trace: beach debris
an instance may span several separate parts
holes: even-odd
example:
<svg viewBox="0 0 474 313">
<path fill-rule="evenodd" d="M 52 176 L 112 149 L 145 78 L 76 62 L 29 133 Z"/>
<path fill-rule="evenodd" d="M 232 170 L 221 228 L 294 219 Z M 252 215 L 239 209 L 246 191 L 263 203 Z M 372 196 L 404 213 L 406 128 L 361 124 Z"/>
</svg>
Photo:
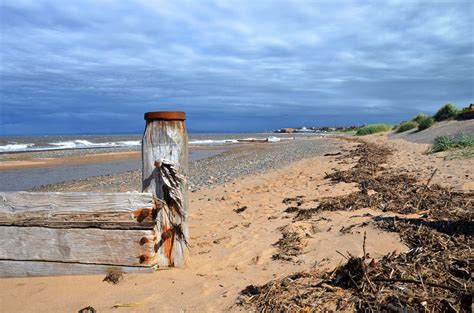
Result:
<svg viewBox="0 0 474 313">
<path fill-rule="evenodd" d="M 474 210 L 474 193 L 455 191 L 435 184 L 430 185 L 431 180 L 436 172 L 436 169 L 425 184 L 419 183 L 416 177 L 407 173 L 401 173 L 397 171 L 384 169 L 382 165 L 387 162 L 387 157 L 391 152 L 388 148 L 368 143 L 362 143 L 356 149 L 349 152 L 348 156 L 355 156 L 360 157 L 355 166 L 349 170 L 341 171 L 336 171 L 325 176 L 334 182 L 358 183 L 359 191 L 343 196 L 323 198 L 319 200 L 319 204 L 314 208 L 294 210 L 289 210 L 295 213 L 295 220 L 308 220 L 314 215 L 324 211 L 353 210 L 364 208 L 372 208 L 386 212 L 393 212 L 405 214 L 424 212 L 429 214 L 431 218 L 456 218 Z"/>
<path fill-rule="evenodd" d="M 123 276 L 123 272 L 117 269 L 112 269 L 108 271 L 103 281 L 114 284 L 114 285 L 119 283 L 124 278 Z"/>
<path fill-rule="evenodd" d="M 247 206 L 242 206 L 244 207 L 237 208 L 233 210 L 234 212 L 239 214 L 240 213 L 245 212 L 243 211 L 247 210 Z"/>
<path fill-rule="evenodd" d="M 342 154 L 342 152 L 338 152 L 336 153 L 327 153 L 323 155 L 325 156 L 338 156 Z"/>
<path fill-rule="evenodd" d="M 363 257 L 341 254 L 345 259 L 345 263 L 328 272 L 313 270 L 293 274 L 273 280 L 261 286 L 250 285 L 241 291 L 236 303 L 259 312 L 314 312 L 318 311 L 403 312 L 472 312 L 472 277 L 474 259 L 472 255 L 474 225 L 472 221 L 473 203 L 473 192 L 456 192 L 438 185 L 430 185 L 434 172 L 425 184 L 418 182 L 416 178 L 408 174 L 385 169 L 383 165 L 388 161 L 389 149 L 357 140 L 359 146 L 345 157 L 359 157 L 356 165 L 351 169 L 344 171 L 336 171 L 326 176 L 334 182 L 358 183 L 359 191 L 344 196 L 321 199 L 315 208 L 305 209 L 290 206 L 295 215 L 293 223 L 303 220 L 315 222 L 313 216 L 322 211 L 353 210 L 367 208 L 401 214 L 419 213 L 419 218 L 392 216 L 386 217 L 372 216 L 372 223 L 380 229 L 399 233 L 401 239 L 410 249 L 403 253 L 392 252 L 377 260 L 370 258 L 365 248 L 366 236 L 364 232 Z M 281 242 L 290 247 L 300 239 L 290 232 L 286 237 L 294 241 L 286 244 L 283 235 Z M 341 228 L 340 232 L 347 232 L 363 223 Z"/>
<path fill-rule="evenodd" d="M 136 302 L 134 303 L 120 303 L 116 304 L 111 308 L 127 308 L 143 306 L 145 304 L 141 302 Z"/>
<path fill-rule="evenodd" d="M 272 260 L 294 261 L 297 256 L 303 253 L 304 249 L 307 245 L 307 243 L 300 229 L 290 229 L 290 226 L 285 226 L 280 228 L 280 229 L 282 235 L 280 239 L 273 245 L 278 248 L 278 252 L 272 255 Z"/>
<path fill-rule="evenodd" d="M 213 243 L 216 244 L 220 244 L 221 242 L 230 238 L 229 236 L 222 236 L 224 237 L 215 238 L 217 239 L 213 240 Z"/>
<path fill-rule="evenodd" d="M 186 180 L 184 176 L 180 174 L 178 170 L 172 162 L 166 159 L 161 159 L 160 161 L 156 161 L 155 164 L 157 170 L 160 178 L 163 182 L 163 194 L 164 200 L 168 206 L 170 208 L 176 211 L 176 212 L 182 219 L 186 219 L 183 206 L 184 206 L 183 201 L 184 197 L 181 191 L 181 187 L 185 182 Z"/>
<path fill-rule="evenodd" d="M 339 231 L 340 232 L 344 234 L 348 233 L 352 233 L 352 229 L 356 227 L 364 227 L 368 225 L 370 223 L 366 222 L 360 222 L 362 223 L 358 223 L 350 225 L 346 227 L 347 226 L 342 226 Z"/>
<path fill-rule="evenodd" d="M 88 306 L 84 308 L 83 308 L 78 311 L 78 313 L 95 313 L 97 312 L 96 309 L 95 310 L 92 306 Z"/>
<path fill-rule="evenodd" d="M 298 212 L 300 209 L 298 207 L 290 206 L 292 207 L 288 207 L 283 211 L 286 213 L 291 213 Z"/>
<path fill-rule="evenodd" d="M 304 200 L 305 196 L 301 195 L 291 198 L 284 198 L 282 202 L 283 204 L 288 205 L 295 203 L 297 206 L 301 206 L 304 202 Z"/>
<path fill-rule="evenodd" d="M 236 303 L 248 307 L 255 308 L 257 312 L 266 312 L 299 311 L 312 312 L 329 310 L 336 311 L 342 310 L 366 312 L 404 312 L 408 311 L 469 312 L 472 301 L 472 281 L 469 273 L 472 273 L 472 256 L 469 249 L 469 243 L 472 247 L 472 239 L 467 242 L 461 242 L 467 238 L 455 237 L 439 233 L 424 226 L 420 233 L 418 227 L 400 225 L 401 237 L 411 248 L 408 252 L 399 254 L 389 253 L 379 260 L 368 258 L 365 251 L 363 257 L 356 257 L 349 254 L 344 256 L 346 262 L 329 272 L 324 273 L 316 271 L 301 272 L 273 280 L 261 286 L 250 285 L 241 291 Z M 455 245 L 454 249 L 446 250 L 442 249 L 445 244 Z"/>
</svg>

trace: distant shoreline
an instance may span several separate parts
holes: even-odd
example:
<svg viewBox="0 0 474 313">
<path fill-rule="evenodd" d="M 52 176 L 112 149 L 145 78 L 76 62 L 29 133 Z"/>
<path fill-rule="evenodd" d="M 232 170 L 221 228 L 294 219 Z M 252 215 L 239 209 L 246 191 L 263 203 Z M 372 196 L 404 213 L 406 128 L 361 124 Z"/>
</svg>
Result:
<svg viewBox="0 0 474 313">
<path fill-rule="evenodd" d="M 121 152 L 100 153 L 83 155 L 66 155 L 62 157 L 50 157 L 6 160 L 0 163 L 0 191 L 14 191 L 29 190 L 44 185 L 56 184 L 81 179 L 86 179 L 96 176 L 104 176 L 127 172 L 140 170 L 141 166 L 141 151 L 123 151 Z M 224 152 L 230 149 L 230 147 L 204 147 L 194 148 L 190 148 L 189 160 L 192 161 L 210 157 Z M 14 156 L 21 157 L 21 154 Z"/>
<path fill-rule="evenodd" d="M 95 154 L 72 156 L 40 158 L 34 158 L 26 160 L 19 160 L 3 161 L 0 165 L 0 171 L 11 170 L 21 170 L 35 168 L 41 168 L 58 166 L 79 165 L 95 163 L 106 163 L 115 161 L 126 160 L 140 159 L 141 155 L 141 151 L 130 151 L 126 152 L 114 152 Z"/>
</svg>

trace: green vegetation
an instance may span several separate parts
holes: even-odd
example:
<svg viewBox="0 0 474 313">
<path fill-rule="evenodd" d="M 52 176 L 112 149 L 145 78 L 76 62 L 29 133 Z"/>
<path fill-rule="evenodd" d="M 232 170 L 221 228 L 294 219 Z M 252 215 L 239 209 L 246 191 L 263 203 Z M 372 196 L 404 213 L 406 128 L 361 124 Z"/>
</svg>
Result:
<svg viewBox="0 0 474 313">
<path fill-rule="evenodd" d="M 366 126 L 365 126 L 358 129 L 356 133 L 356 135 L 360 136 L 365 135 L 382 132 L 389 131 L 393 128 L 392 127 L 391 125 L 383 124 L 371 124 Z"/>
<path fill-rule="evenodd" d="M 434 118 L 437 122 L 447 120 L 453 118 L 457 115 L 458 111 L 457 107 L 455 105 L 451 104 L 448 103 L 441 107 L 434 116 Z"/>
<path fill-rule="evenodd" d="M 418 127 L 418 123 L 414 121 L 408 121 L 401 124 L 400 125 L 397 130 L 397 133 L 399 133 L 407 131 L 414 128 Z"/>
<path fill-rule="evenodd" d="M 470 106 L 462 108 L 462 109 L 458 111 L 458 115 L 459 114 L 467 113 L 472 111 L 472 106 L 474 106 L 472 103 Z"/>
<path fill-rule="evenodd" d="M 435 119 L 434 118 L 430 116 L 426 116 L 425 118 L 421 120 L 418 126 L 418 130 L 421 131 L 426 129 L 430 127 L 435 123 Z"/>
<path fill-rule="evenodd" d="M 469 149 L 471 152 L 474 147 L 474 135 L 459 134 L 454 136 L 439 136 L 435 138 L 432 146 L 429 152 L 433 153 L 437 152 L 463 148 Z"/>
<path fill-rule="evenodd" d="M 422 120 L 426 118 L 427 116 L 426 114 L 422 113 L 418 113 L 411 121 L 415 122 L 419 124 L 421 121 Z"/>
</svg>

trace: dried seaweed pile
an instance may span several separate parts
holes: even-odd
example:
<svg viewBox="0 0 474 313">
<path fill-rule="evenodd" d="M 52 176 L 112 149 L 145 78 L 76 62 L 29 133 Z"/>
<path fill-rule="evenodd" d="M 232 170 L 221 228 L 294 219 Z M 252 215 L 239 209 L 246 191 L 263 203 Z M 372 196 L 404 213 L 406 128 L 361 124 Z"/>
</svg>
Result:
<svg viewBox="0 0 474 313">
<path fill-rule="evenodd" d="M 349 170 L 341 171 L 336 171 L 325 176 L 333 182 L 345 182 L 347 183 L 364 181 L 368 178 L 373 177 L 380 171 L 384 169 L 382 165 L 388 163 L 388 158 L 393 152 L 388 148 L 371 143 L 365 143 L 365 142 L 358 145 L 354 150 L 350 151 L 348 155 L 343 156 L 338 158 L 358 158 L 357 164 Z"/>
<path fill-rule="evenodd" d="M 472 300 L 472 280 L 470 276 L 473 261 L 471 252 L 472 238 L 465 237 L 461 238 L 439 233 L 423 226 L 416 233 L 411 226 L 399 224 L 396 231 L 400 232 L 402 239 L 412 248 L 406 253 L 398 254 L 390 253 L 377 262 L 366 254 L 362 257 L 347 256 L 347 262 L 328 273 L 310 272 L 302 272 L 269 282 L 262 286 L 248 286 L 242 291 L 238 300 L 239 304 L 256 308 L 258 312 L 312 312 L 329 310 L 333 311 L 386 312 L 470 312 Z M 450 250 L 446 256 L 446 249 Z"/>
<path fill-rule="evenodd" d="M 282 236 L 274 245 L 278 248 L 278 252 L 271 257 L 275 260 L 294 261 L 294 258 L 302 253 L 307 244 L 306 239 L 305 241 L 304 236 L 300 232 L 289 228 L 289 226 L 285 226 L 280 229 Z"/>
<path fill-rule="evenodd" d="M 378 209 L 385 212 L 395 212 L 403 214 L 418 213 L 422 212 L 431 217 L 436 219 L 445 218 L 465 218 L 473 209 L 474 201 L 473 203 L 474 194 L 458 192 L 436 185 L 424 185 L 417 183 L 415 178 L 406 174 L 394 174 L 385 172 L 379 176 L 361 182 L 359 191 L 345 196 L 324 198 L 315 208 L 292 210 L 296 213 L 295 220 L 301 220 L 310 219 L 313 215 L 323 211 L 354 210 L 365 208 L 371 208 Z"/>
<path fill-rule="evenodd" d="M 437 185 L 421 184 L 412 176 L 391 172 L 383 168 L 389 154 L 387 149 L 375 145 L 362 143 L 348 155 L 360 157 L 357 163 L 352 169 L 327 175 L 332 181 L 357 182 L 360 190 L 347 196 L 327 198 L 311 209 L 302 209 L 298 206 L 289 211 L 296 213 L 295 220 L 311 220 L 312 216 L 322 211 L 351 210 L 368 207 L 400 213 L 420 213 L 420 218 L 374 217 L 374 223 L 382 229 L 399 233 L 401 239 L 411 250 L 400 254 L 391 253 L 376 261 L 365 252 L 365 237 L 363 257 L 347 256 L 347 262 L 328 273 L 302 272 L 269 282 L 261 286 L 249 286 L 241 292 L 238 303 L 255 308 L 260 312 L 302 311 L 307 312 L 330 310 L 340 311 L 397 312 L 471 312 L 473 259 L 472 253 L 474 228 L 472 221 L 473 203 L 473 194 L 455 192 Z"/>
<path fill-rule="evenodd" d="M 405 214 L 422 212 L 435 219 L 446 218 L 464 218 L 474 210 L 473 193 L 468 194 L 454 191 L 437 185 L 429 185 L 430 180 L 425 184 L 419 183 L 415 177 L 406 173 L 397 173 L 392 170 L 387 170 L 382 166 L 387 163 L 391 152 L 388 148 L 370 143 L 362 143 L 354 150 L 350 151 L 346 157 L 359 158 L 355 166 L 349 170 L 335 171 L 325 177 L 334 182 L 358 183 L 359 191 L 345 196 L 324 198 L 315 208 L 293 210 L 296 214 L 295 220 L 310 219 L 313 215 L 323 211 L 354 210 L 370 207 L 381 210 Z"/>
</svg>

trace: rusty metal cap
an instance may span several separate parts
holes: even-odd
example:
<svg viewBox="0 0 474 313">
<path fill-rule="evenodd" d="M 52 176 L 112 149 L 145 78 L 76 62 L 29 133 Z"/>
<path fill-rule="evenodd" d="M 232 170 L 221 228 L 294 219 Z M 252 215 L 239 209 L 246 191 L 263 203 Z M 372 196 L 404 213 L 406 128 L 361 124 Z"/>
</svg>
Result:
<svg viewBox="0 0 474 313">
<path fill-rule="evenodd" d="M 161 111 L 159 112 L 149 112 L 145 113 L 144 118 L 144 119 L 148 121 L 153 120 L 180 120 L 184 121 L 186 119 L 185 116 L 185 112 L 175 111 Z"/>
</svg>

